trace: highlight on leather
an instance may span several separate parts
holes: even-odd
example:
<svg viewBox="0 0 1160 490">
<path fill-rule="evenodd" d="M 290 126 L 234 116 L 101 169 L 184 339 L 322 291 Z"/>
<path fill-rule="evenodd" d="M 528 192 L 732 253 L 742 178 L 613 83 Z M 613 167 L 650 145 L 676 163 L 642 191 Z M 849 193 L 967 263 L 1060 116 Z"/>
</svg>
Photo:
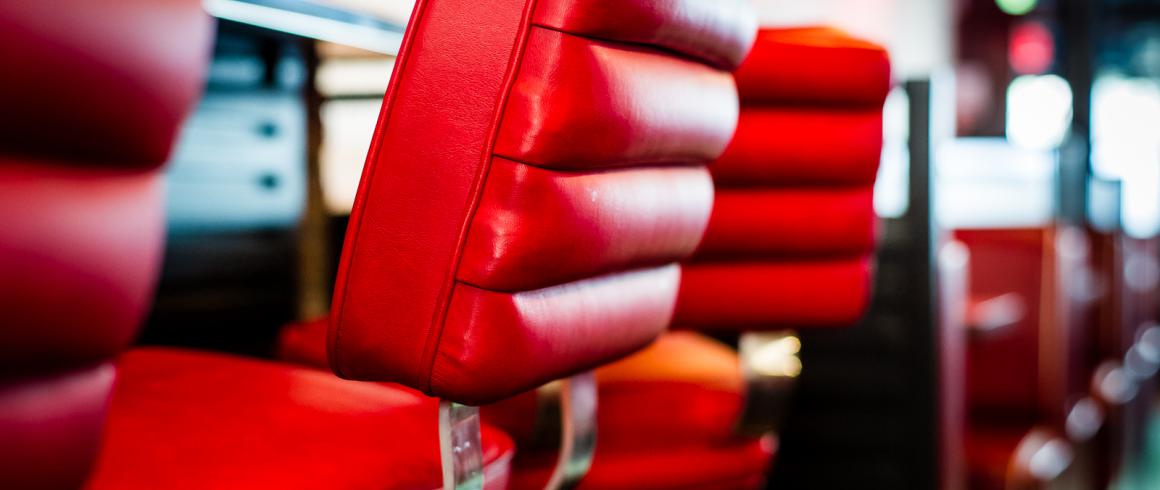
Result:
<svg viewBox="0 0 1160 490">
<path fill-rule="evenodd" d="M 439 452 L 437 401 L 410 390 L 376 384 L 343 381 L 324 371 L 235 356 L 164 348 L 138 348 L 125 355 L 119 362 L 120 376 L 113 393 L 107 428 L 95 470 L 86 488 L 97 490 L 167 488 L 176 490 L 214 488 L 297 488 L 322 482 L 334 488 L 382 488 L 386 484 L 391 488 L 440 488 L 442 480 Z M 484 425 L 481 438 L 487 490 L 501 490 L 513 452 L 513 443 L 503 432 Z"/>
<path fill-rule="evenodd" d="M 692 252 L 703 233 L 713 199 L 712 181 L 704 167 L 650 167 L 611 172 L 556 172 L 497 158 L 492 163 L 488 183 L 471 226 L 457 277 L 466 284 L 498 291 L 521 291 L 545 287 L 640 265 L 661 265 L 681 259 Z"/>
<path fill-rule="evenodd" d="M 728 73 L 694 61 L 678 58 L 664 52 L 618 43 L 594 40 L 534 27 L 505 111 L 495 150 L 497 154 L 517 161 L 546 167 L 576 170 L 646 164 L 705 164 L 717 158 L 728 144 L 736 124 L 738 104 L 735 86 Z"/>
<path fill-rule="evenodd" d="M 59 163 L 17 162 L 0 157 L 0 218 L 0 296 L 0 306 L 6 314 L 5 328 L 0 328 L 0 372 L 7 376 L 88 367 L 116 355 L 131 342 L 152 298 L 153 287 L 160 268 L 164 233 L 162 176 L 156 172 L 78 168 Z"/>
<path fill-rule="evenodd" d="M 740 64 L 752 45 L 756 31 L 756 19 L 752 4 L 749 0 L 566 0 L 540 2 L 534 21 L 539 25 L 582 36 L 660 47 L 689 56 L 725 69 L 731 69 Z"/>
<path fill-rule="evenodd" d="M 159 167 L 167 158 L 179 125 L 201 92 L 203 72 L 211 54 L 212 20 L 202 9 L 201 1 L 187 0 L 55 0 L 51 2 L 25 1 L 0 1 L 0 67 L 6 67 L 0 83 L 0 133 L 0 147 L 7 154 L 68 159 L 71 164 L 147 168 Z"/>
<path fill-rule="evenodd" d="M 600 0 L 526 1 L 424 0 L 418 4 L 391 81 L 348 230 L 328 337 L 330 366 L 345 378 L 400 382 L 453 401 L 480 405 L 625 356 L 648 343 L 671 322 L 680 273 L 673 263 L 692 254 L 709 220 L 712 188 L 704 166 L 721 156 L 736 126 L 739 101 L 729 72 L 746 53 L 756 23 L 742 1 L 611 2 Z M 609 8 L 624 16 L 607 19 Z"/>
</svg>

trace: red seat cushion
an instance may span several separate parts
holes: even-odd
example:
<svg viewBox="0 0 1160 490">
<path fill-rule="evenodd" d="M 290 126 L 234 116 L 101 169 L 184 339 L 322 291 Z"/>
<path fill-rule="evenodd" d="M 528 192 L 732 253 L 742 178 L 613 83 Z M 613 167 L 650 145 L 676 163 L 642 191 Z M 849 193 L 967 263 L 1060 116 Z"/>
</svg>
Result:
<svg viewBox="0 0 1160 490">
<path fill-rule="evenodd" d="M 591 469 L 577 488 L 597 490 L 631 490 L 643 488 L 673 490 L 737 490 L 762 488 L 776 448 L 776 441 L 771 437 L 738 441 L 732 444 L 697 447 L 659 448 L 650 451 L 610 452 L 597 452 Z M 542 488 L 551 471 L 551 464 L 545 464 L 534 470 L 515 472 L 509 487 L 514 490 Z"/>
<path fill-rule="evenodd" d="M 353 379 L 398 382 L 443 398 L 474 405 L 492 402 L 625 356 L 647 344 L 670 324 L 680 279 L 675 263 L 693 252 L 710 218 L 712 187 L 706 165 L 722 154 L 737 123 L 738 99 L 729 71 L 746 55 L 756 24 L 747 2 L 582 0 L 527 1 L 424 0 L 418 3 L 393 75 L 352 214 L 335 293 L 328 357 L 334 372 Z"/>
<path fill-rule="evenodd" d="M 736 430 L 744 407 L 746 385 L 736 353 L 718 342 L 692 332 L 674 332 L 664 335 L 643 351 L 596 370 L 598 386 L 598 443 L 592 468 L 583 481 L 582 488 L 755 488 L 761 485 L 772 455 L 772 440 L 737 435 Z M 545 483 L 555 460 L 552 453 L 521 451 L 514 463 L 513 488 L 535 488 Z M 517 421 L 529 427 L 534 425 L 534 405 L 521 407 L 508 403 L 503 408 L 528 411 L 520 417 L 504 416 L 503 421 L 513 432 L 528 433 Z"/>
<path fill-rule="evenodd" d="M 374 384 L 343 381 L 321 371 L 221 355 L 166 349 L 139 349 L 124 356 L 109 416 L 109 423 L 97 467 L 89 484 L 92 489 L 316 488 L 324 482 L 327 488 L 352 489 L 375 488 L 440 488 L 441 482 L 436 401 L 411 391 Z M 505 487 L 512 443 L 503 433 L 484 427 L 483 452 L 489 490 Z"/>
</svg>

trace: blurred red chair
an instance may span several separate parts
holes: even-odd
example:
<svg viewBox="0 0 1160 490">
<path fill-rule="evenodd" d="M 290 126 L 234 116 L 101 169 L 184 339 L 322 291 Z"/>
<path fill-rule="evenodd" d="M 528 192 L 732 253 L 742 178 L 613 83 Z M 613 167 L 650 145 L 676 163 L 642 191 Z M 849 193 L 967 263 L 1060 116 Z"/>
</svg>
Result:
<svg viewBox="0 0 1160 490">
<path fill-rule="evenodd" d="M 675 321 L 678 326 L 723 331 L 850 325 L 859 318 L 867 301 L 874 226 L 871 192 L 881 146 L 881 105 L 889 84 L 889 69 L 884 50 L 828 29 L 763 31 L 749 61 L 738 73 L 744 105 L 737 134 L 725 156 L 714 167 L 718 191 L 708 232 L 694 261 L 685 267 Z M 745 411 L 748 384 L 736 352 L 690 331 L 668 334 L 641 353 L 597 370 L 600 405 L 597 424 L 600 435 L 591 470 L 580 484 L 582 488 L 751 488 L 761 485 L 775 445 L 768 434 L 744 435 L 737 432 Z M 484 419 L 506 429 L 519 444 L 513 488 L 533 488 L 546 483 L 557 461 L 553 413 L 551 387 L 483 408 Z M 327 353 L 318 348 L 324 321 L 290 326 L 283 332 L 282 357 L 316 365 L 326 361 Z M 780 338 L 788 367 L 792 372 L 796 338 Z M 792 71 L 798 82 L 786 85 L 778 73 Z"/>
<path fill-rule="evenodd" d="M 1090 247 L 1083 232 L 1064 226 L 1037 228 L 956 230 L 955 236 L 971 250 L 970 285 L 973 302 L 968 318 L 970 335 L 967 366 L 968 405 L 967 460 L 972 488 L 1035 487 L 1061 478 L 1076 456 L 1075 445 L 1091 438 L 1102 423 L 1101 410 L 1089 394 L 1089 381 L 1093 367 L 1086 360 L 1094 343 L 1084 326 L 1092 298 L 1090 271 Z"/>
<path fill-rule="evenodd" d="M 0 10 L 0 67 L 0 200 L 0 336 L 0 488 L 77 488 L 83 483 L 95 458 L 116 373 L 110 360 L 130 343 L 151 299 L 164 234 L 162 174 L 157 169 L 167 157 L 178 125 L 198 94 L 213 26 L 196 1 L 153 2 L 144 0 L 98 1 L 67 0 L 59 2 L 2 2 Z"/>
</svg>

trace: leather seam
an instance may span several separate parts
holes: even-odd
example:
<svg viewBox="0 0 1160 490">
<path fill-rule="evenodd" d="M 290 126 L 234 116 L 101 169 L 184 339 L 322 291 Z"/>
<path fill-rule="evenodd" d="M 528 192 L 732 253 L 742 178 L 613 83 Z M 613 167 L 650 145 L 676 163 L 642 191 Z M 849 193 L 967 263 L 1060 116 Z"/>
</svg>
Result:
<svg viewBox="0 0 1160 490">
<path fill-rule="evenodd" d="M 353 267 L 357 253 L 363 222 L 362 214 L 372 196 L 368 189 L 365 197 L 358 204 L 359 217 L 349 238 L 351 245 L 350 257 L 345 264 L 339 264 L 340 269 L 345 266 L 347 272 L 342 285 L 343 293 L 338 315 L 334 320 L 335 329 L 333 342 L 327 346 L 328 358 L 332 360 L 331 367 L 340 377 L 345 377 L 341 362 L 337 362 L 336 350 L 341 341 L 344 323 L 342 322 L 348 300 L 346 292 L 350 278 L 350 271 Z M 383 108 L 379 118 L 381 124 L 377 126 L 371 141 L 379 140 L 385 134 L 393 115 L 398 92 L 404 78 L 400 75 L 395 83 L 388 86 L 385 96 L 388 105 Z M 397 59 L 402 59 L 403 63 L 395 69 L 397 74 L 405 72 L 410 62 L 410 55 L 418 29 L 410 30 L 400 47 L 404 50 L 398 54 Z M 366 171 L 366 182 L 373 182 L 382 145 L 374 145 L 368 153 L 367 163 L 373 162 Z M 428 0 L 418 0 L 411 21 L 417 23 L 425 16 Z"/>
<path fill-rule="evenodd" d="M 452 300 L 456 287 L 460 282 L 458 278 L 463 255 L 474 219 L 481 203 L 494 154 L 495 145 L 504 116 L 507 103 L 514 88 L 520 72 L 533 24 L 533 19 L 538 0 L 529 0 L 525 5 L 521 21 L 513 46 L 513 51 L 503 83 L 501 94 L 496 103 L 495 114 L 491 123 L 486 148 L 483 149 L 483 158 L 472 189 L 469 209 L 461 226 L 454 257 L 439 297 L 439 305 L 428 331 L 423 357 L 426 368 L 426 377 L 423 388 L 424 392 L 431 393 L 435 375 L 435 367 L 441 347 Z"/>
<path fill-rule="evenodd" d="M 711 59 L 707 56 L 700 56 L 696 54 L 682 51 L 672 48 L 646 42 L 637 42 L 577 33 L 537 23 L 532 26 L 539 28 L 586 40 L 631 48 L 642 49 L 662 55 L 673 57 L 708 66 L 717 70 L 730 71 L 728 67 L 734 63 L 724 62 L 725 58 L 718 60 Z"/>
</svg>

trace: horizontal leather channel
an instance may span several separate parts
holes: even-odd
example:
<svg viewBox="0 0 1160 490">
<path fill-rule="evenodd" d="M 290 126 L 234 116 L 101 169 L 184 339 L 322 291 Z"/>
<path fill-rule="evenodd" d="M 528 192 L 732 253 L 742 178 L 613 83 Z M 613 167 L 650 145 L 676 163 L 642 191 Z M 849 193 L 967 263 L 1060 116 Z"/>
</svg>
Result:
<svg viewBox="0 0 1160 490">
<path fill-rule="evenodd" d="M 731 75 L 706 65 L 645 48 L 584 38 L 544 29 L 533 28 L 519 74 L 507 104 L 495 148 L 496 154 L 513 160 L 555 169 L 591 169 L 647 164 L 702 164 L 714 161 L 728 144 L 736 125 L 738 102 Z"/>
<path fill-rule="evenodd" d="M 694 327 L 706 330 L 799 328 L 806 327 L 848 326 L 860 318 L 868 302 L 870 277 L 870 259 L 862 257 L 842 260 L 692 264 L 684 267 L 678 305 L 674 324 L 683 327 Z"/>
<path fill-rule="evenodd" d="M 474 218 L 459 270 L 459 280 L 487 289 L 507 291 L 531 290 L 616 270 L 674 262 L 692 254 L 706 227 L 713 198 L 712 182 L 704 167 L 656 167 L 580 173 L 552 171 L 497 158 L 492 163 L 483 197 Z"/>
<path fill-rule="evenodd" d="M 198 96 L 203 84 L 202 73 L 209 60 L 214 23 L 198 1 L 125 0 L 97 3 L 86 0 L 59 0 L 51 2 L 0 2 L 0 65 L 6 73 L 0 77 L 0 134 L 0 147 L 8 154 L 34 155 L 73 160 L 75 164 L 141 168 L 156 168 L 166 161 L 180 124 Z"/>
<path fill-rule="evenodd" d="M 88 366 L 116 355 L 131 343 L 152 299 L 153 289 L 161 263 L 165 227 L 163 177 L 159 172 L 116 169 L 77 168 L 70 164 L 39 161 L 16 161 L 0 158 L 0 261 L 0 308 L 5 315 L 0 333 L 0 371 L 8 373 L 53 371 Z"/>
<path fill-rule="evenodd" d="M 873 252 L 876 221 L 873 208 L 873 187 L 865 186 L 851 188 L 835 187 L 804 188 L 736 189 L 718 190 L 708 230 L 697 252 L 697 259 L 774 257 L 785 258 L 868 254 Z"/>
<path fill-rule="evenodd" d="M 825 105 L 838 105 L 879 106 L 884 100 L 890 88 L 890 64 L 885 48 L 854 38 L 837 29 L 816 28 L 770 29 L 760 31 L 755 45 L 745 62 L 735 73 L 741 98 L 748 104 Z"/>
<path fill-rule="evenodd" d="M 620 358 L 645 346 L 670 325 L 680 279 L 680 269 L 676 264 L 600 277 L 526 292 L 508 293 L 490 291 L 459 283 L 453 294 L 439 351 L 433 367 L 432 390 L 450 398 L 472 404 L 494 402 L 555 379 Z M 487 373 L 483 383 L 480 373 Z"/>
<path fill-rule="evenodd" d="M 843 109 L 823 107 L 792 107 L 746 106 L 741 112 L 736 133 L 730 145 L 720 159 L 711 166 L 715 184 L 719 187 L 779 186 L 824 184 L 831 185 L 870 184 L 874 182 L 879 165 L 883 139 L 881 108 Z"/>
<path fill-rule="evenodd" d="M 536 24 L 579 35 L 617 41 L 658 46 L 699 59 L 725 69 L 735 68 L 744 58 L 753 42 L 755 30 L 755 18 L 752 5 L 748 0 L 560 0 L 539 2 L 535 18 Z"/>
</svg>

